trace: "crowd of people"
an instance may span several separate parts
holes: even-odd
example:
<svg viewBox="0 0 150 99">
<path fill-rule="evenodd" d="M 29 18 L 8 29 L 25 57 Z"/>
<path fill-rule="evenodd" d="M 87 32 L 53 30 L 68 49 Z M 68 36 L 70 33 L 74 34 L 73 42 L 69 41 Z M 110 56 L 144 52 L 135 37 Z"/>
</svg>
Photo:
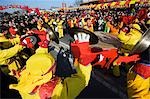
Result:
<svg viewBox="0 0 150 99">
<path fill-rule="evenodd" d="M 61 39 L 66 35 L 70 35 L 70 29 L 77 27 L 78 28 L 82 28 L 91 31 L 92 34 L 96 31 L 107 33 L 119 39 L 123 43 L 122 47 L 119 52 L 125 56 L 129 56 L 129 53 L 137 43 L 141 39 L 143 34 L 150 28 L 150 10 L 149 6 L 141 7 L 133 5 L 128 8 L 119 8 L 109 9 L 111 8 L 96 10 L 92 9 L 88 10 L 64 11 L 53 12 L 41 11 L 39 15 L 35 13 L 19 12 L 19 11 L 12 13 L 6 13 L 1 12 L 0 15 L 0 61 L 2 80 L 7 75 L 11 75 L 17 79 L 17 83 L 4 86 L 3 85 L 2 93 L 7 97 L 7 93 L 3 91 L 3 90 L 9 90 L 5 88 L 8 88 L 18 90 L 22 98 L 26 99 L 31 98 L 39 99 L 56 98 L 64 99 L 73 98 L 77 97 L 82 90 L 87 86 L 89 81 L 92 69 L 91 63 L 96 56 L 92 54 L 89 45 L 89 40 L 90 36 L 86 34 L 78 34 L 74 36 L 75 41 L 71 43 L 72 52 L 74 57 L 74 65 L 76 69 L 76 73 L 68 77 L 62 79 L 54 74 L 55 72 L 56 64 L 53 56 L 49 53 L 48 48 L 52 38 L 51 38 L 53 33 L 56 33 L 56 38 Z M 129 71 L 128 78 L 128 94 L 129 98 L 137 98 L 150 99 L 149 83 L 150 71 L 149 67 L 150 62 L 148 57 L 148 59 L 142 58 L 147 61 L 140 60 L 140 66 L 139 64 L 135 66 L 133 71 Z M 133 80 L 133 76 L 137 75 L 137 80 L 140 79 L 139 81 L 135 82 Z M 150 54 L 149 47 L 143 55 Z M 114 73 L 119 70 L 119 65 L 114 68 Z M 143 74 L 144 73 L 138 70 L 144 69 L 147 75 Z M 100 63 L 103 59 L 103 57 L 99 57 Z M 90 54 L 92 58 L 88 58 Z M 138 85 L 143 83 L 143 86 Z M 1 80 L 3 84 L 6 83 Z"/>
</svg>

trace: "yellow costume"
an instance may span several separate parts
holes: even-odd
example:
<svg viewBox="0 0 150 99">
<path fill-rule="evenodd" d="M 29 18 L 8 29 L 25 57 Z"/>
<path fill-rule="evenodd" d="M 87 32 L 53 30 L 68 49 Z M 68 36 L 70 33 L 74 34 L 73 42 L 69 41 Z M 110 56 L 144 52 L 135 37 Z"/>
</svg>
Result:
<svg viewBox="0 0 150 99">
<path fill-rule="evenodd" d="M 118 33 L 118 37 L 123 44 L 124 44 L 121 50 L 121 52 L 125 54 L 125 56 L 129 56 L 128 55 L 127 53 L 132 50 L 132 49 L 137 42 L 141 39 L 142 35 L 138 30 L 140 30 L 141 29 L 139 25 L 137 24 L 133 24 L 133 28 L 131 28 L 129 33 L 128 34 L 122 31 L 121 30 L 119 35 Z M 113 74 L 116 76 L 120 76 L 120 71 L 119 66 L 114 66 L 113 70 Z"/>
<path fill-rule="evenodd" d="M 54 31 L 53 22 L 56 20 L 53 19 L 51 19 L 48 23 L 48 24 Z"/>
<path fill-rule="evenodd" d="M 64 37 L 63 30 L 63 21 L 62 20 L 58 20 L 57 18 L 56 22 L 57 22 L 58 31 L 59 35 L 59 38 Z"/>
</svg>

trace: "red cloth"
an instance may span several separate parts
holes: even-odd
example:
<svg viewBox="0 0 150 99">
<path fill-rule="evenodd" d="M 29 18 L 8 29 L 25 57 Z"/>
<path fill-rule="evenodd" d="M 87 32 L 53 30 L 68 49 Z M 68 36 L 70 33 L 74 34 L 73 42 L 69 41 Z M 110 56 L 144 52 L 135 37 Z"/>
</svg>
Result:
<svg viewBox="0 0 150 99">
<path fill-rule="evenodd" d="M 118 54 L 118 50 L 116 49 L 111 49 L 107 50 L 104 50 L 99 53 L 100 55 L 101 53 L 104 57 L 105 58 L 101 61 L 100 62 L 98 61 L 92 65 L 95 66 L 100 66 L 98 67 L 109 69 L 109 68 L 115 59 L 117 58 Z"/>
<path fill-rule="evenodd" d="M 43 48 L 48 48 L 49 42 L 48 40 L 44 40 L 44 41 L 38 43 L 39 46 Z"/>
<path fill-rule="evenodd" d="M 35 8 L 35 13 L 36 11 L 37 15 L 40 15 L 41 14 L 38 8 Z"/>
<path fill-rule="evenodd" d="M 136 64 L 133 68 L 133 71 L 141 76 L 146 79 L 149 77 L 150 77 L 150 66 L 146 66 L 145 64 L 140 63 Z"/>
<path fill-rule="evenodd" d="M 34 30 L 32 31 L 36 34 L 37 34 L 41 41 L 37 44 L 40 44 L 38 45 L 44 48 L 47 48 L 49 43 L 48 42 L 47 38 L 46 37 L 46 33 L 47 35 L 46 31 L 42 30 L 44 31 Z"/>
<path fill-rule="evenodd" d="M 124 61 L 124 63 L 135 62 L 139 60 L 140 60 L 140 56 L 138 55 L 134 55 L 130 56 L 119 56 L 117 59 L 117 64 L 123 63 Z"/>
<path fill-rule="evenodd" d="M 0 6 L 0 10 L 4 10 L 3 6 Z"/>
<path fill-rule="evenodd" d="M 52 97 L 52 94 L 54 89 L 59 81 L 59 78 L 55 77 L 55 78 L 50 80 L 50 81 L 46 83 L 41 85 L 42 86 L 37 86 L 33 89 L 31 93 L 30 92 L 31 95 L 36 93 L 38 89 L 39 91 L 39 93 L 40 99 L 48 99 Z"/>
<path fill-rule="evenodd" d="M 41 85 L 40 89 L 39 90 L 40 99 L 46 99 L 51 98 L 53 91 L 57 84 L 59 80 L 56 78 L 53 79 L 45 84 Z"/>
<path fill-rule="evenodd" d="M 79 58 L 80 59 L 80 63 L 84 65 L 85 66 L 86 66 L 90 63 L 96 58 L 96 54 L 94 54 L 92 53 L 90 48 L 89 47 L 89 42 L 78 43 L 78 41 L 75 42 L 77 43 L 71 43 L 71 50 L 75 58 Z"/>
</svg>

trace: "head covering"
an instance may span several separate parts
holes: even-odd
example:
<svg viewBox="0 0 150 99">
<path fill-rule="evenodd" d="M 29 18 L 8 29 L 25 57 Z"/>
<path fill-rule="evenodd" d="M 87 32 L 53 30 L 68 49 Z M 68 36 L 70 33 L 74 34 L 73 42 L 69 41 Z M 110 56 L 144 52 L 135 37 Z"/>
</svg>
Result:
<svg viewBox="0 0 150 99">
<path fill-rule="evenodd" d="M 141 30 L 140 26 L 137 24 L 133 24 L 133 26 L 132 24 L 133 28 L 138 29 L 136 30 Z"/>
</svg>

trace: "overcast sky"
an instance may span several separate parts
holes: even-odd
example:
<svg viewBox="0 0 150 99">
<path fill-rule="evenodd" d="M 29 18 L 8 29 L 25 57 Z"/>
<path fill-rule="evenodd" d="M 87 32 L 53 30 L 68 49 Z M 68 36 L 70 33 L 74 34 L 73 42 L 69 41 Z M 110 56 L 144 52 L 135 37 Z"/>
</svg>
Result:
<svg viewBox="0 0 150 99">
<path fill-rule="evenodd" d="M 67 5 L 68 6 L 73 5 L 75 2 L 75 0 L 0 0 L 0 5 L 6 5 L 15 4 L 24 5 L 28 5 L 30 7 L 36 7 L 48 9 L 51 7 L 61 7 L 62 6 L 62 2 L 66 3 Z"/>
</svg>

